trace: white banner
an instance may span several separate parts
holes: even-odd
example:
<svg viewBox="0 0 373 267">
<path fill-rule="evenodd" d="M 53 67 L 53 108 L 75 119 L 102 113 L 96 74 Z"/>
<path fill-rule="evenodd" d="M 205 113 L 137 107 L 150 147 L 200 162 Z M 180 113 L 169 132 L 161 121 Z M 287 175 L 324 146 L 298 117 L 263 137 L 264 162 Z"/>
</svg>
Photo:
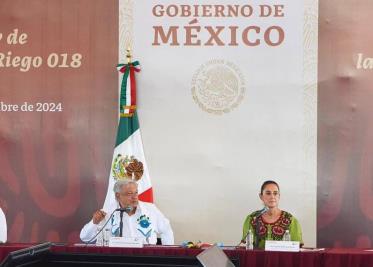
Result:
<svg viewBox="0 0 373 267">
<path fill-rule="evenodd" d="M 303 236 L 306 246 L 316 246 L 316 115 L 317 21 L 317 1 L 238 1 L 207 0 L 199 4 L 192 1 L 170 0 L 157 1 L 141 0 L 132 1 L 120 0 L 120 61 L 124 62 L 125 48 L 132 47 L 134 59 L 139 60 L 143 69 L 137 77 L 139 119 L 143 135 L 144 146 L 155 195 L 155 202 L 170 220 L 175 233 L 176 243 L 186 240 L 209 242 L 222 242 L 227 245 L 237 244 L 241 238 L 243 221 L 248 213 L 262 207 L 258 195 L 262 181 L 269 179 L 278 181 L 281 191 L 280 208 L 290 212 L 299 219 L 303 229 Z"/>
</svg>

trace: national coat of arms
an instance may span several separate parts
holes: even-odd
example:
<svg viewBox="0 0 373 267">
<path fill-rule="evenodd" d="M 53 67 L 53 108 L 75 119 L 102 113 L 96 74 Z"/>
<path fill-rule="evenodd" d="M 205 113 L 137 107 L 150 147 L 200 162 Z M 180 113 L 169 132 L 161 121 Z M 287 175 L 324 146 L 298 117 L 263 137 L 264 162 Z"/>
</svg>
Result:
<svg viewBox="0 0 373 267">
<path fill-rule="evenodd" d="M 118 154 L 115 158 L 113 162 L 112 169 L 112 173 L 115 180 L 132 179 L 136 181 L 140 180 L 142 178 L 144 171 L 143 163 L 135 158 L 134 156 L 127 156 L 129 155 L 124 156 L 120 154 Z"/>
<path fill-rule="evenodd" d="M 225 60 L 213 59 L 201 65 L 194 75 L 192 81 L 192 94 L 193 98 L 200 108 L 206 112 L 219 115 L 230 112 L 242 102 L 245 92 L 245 79 L 239 68 L 231 62 Z"/>
</svg>

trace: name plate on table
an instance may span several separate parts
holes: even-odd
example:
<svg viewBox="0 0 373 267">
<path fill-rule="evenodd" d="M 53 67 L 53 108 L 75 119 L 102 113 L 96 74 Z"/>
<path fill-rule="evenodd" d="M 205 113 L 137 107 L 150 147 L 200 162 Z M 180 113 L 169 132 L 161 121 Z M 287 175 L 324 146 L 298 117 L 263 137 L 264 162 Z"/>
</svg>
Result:
<svg viewBox="0 0 373 267">
<path fill-rule="evenodd" d="M 294 252 L 299 252 L 300 250 L 300 242 L 298 241 L 280 241 L 270 240 L 266 240 L 265 243 L 265 251 L 275 251 Z"/>
<path fill-rule="evenodd" d="M 140 238 L 124 237 L 111 237 L 109 240 L 109 247 L 115 247 L 134 248 L 142 248 L 143 246 L 142 240 L 138 239 Z"/>
</svg>

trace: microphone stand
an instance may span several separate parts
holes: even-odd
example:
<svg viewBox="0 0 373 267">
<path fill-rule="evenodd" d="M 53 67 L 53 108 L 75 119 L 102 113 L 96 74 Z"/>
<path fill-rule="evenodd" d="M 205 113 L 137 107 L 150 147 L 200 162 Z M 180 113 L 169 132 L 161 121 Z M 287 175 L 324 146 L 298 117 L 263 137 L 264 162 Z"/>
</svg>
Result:
<svg viewBox="0 0 373 267">
<path fill-rule="evenodd" d="M 256 222 L 255 233 L 254 248 L 258 248 L 259 238 L 259 216 L 257 216 L 256 219 L 255 224 Z"/>
<path fill-rule="evenodd" d="M 263 215 L 266 211 L 267 213 L 268 207 L 265 206 L 262 210 L 259 211 L 256 217 L 256 221 L 255 222 L 256 225 L 255 229 L 255 233 L 254 248 L 258 248 L 259 246 L 259 229 L 260 231 L 259 226 L 260 226 L 259 223 L 259 217 Z"/>
<path fill-rule="evenodd" d="M 123 235 L 123 214 L 124 210 L 121 209 L 120 212 L 120 231 L 119 236 L 122 237 Z"/>
</svg>

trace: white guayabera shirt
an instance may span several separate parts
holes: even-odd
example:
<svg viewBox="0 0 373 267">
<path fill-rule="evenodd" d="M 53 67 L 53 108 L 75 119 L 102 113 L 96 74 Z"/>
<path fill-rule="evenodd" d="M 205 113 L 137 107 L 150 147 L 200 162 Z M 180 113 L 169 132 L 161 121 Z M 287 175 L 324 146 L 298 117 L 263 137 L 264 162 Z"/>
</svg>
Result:
<svg viewBox="0 0 373 267">
<path fill-rule="evenodd" d="M 123 215 L 123 228 L 122 237 L 136 237 L 143 241 L 144 244 L 157 244 L 157 235 L 161 236 L 162 245 L 174 245 L 174 235 L 169 221 L 154 204 L 139 201 L 135 214 L 130 216 L 124 212 Z M 117 207 L 110 209 L 112 210 L 106 211 L 107 215 L 105 219 L 109 221 L 105 228 L 110 230 L 113 236 L 119 236 L 120 212 L 114 212 L 113 217 L 108 218 Z M 82 241 L 87 242 L 91 240 L 97 232 L 98 225 L 94 224 L 92 220 L 84 226 L 80 233 L 80 237 Z"/>
<path fill-rule="evenodd" d="M 0 207 L 0 242 L 6 242 L 7 240 L 7 225 L 5 215 Z"/>
</svg>

